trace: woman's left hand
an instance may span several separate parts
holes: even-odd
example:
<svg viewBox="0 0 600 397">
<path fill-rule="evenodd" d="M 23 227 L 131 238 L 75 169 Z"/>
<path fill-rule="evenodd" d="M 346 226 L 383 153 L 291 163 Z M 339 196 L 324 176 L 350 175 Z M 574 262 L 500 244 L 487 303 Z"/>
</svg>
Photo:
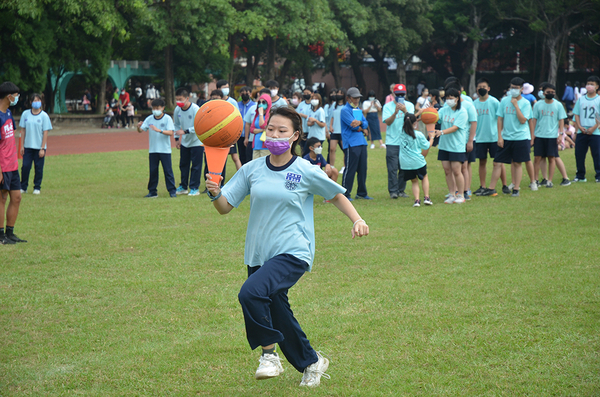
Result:
<svg viewBox="0 0 600 397">
<path fill-rule="evenodd" d="M 364 220 L 360 220 L 354 224 L 352 231 L 352 238 L 355 238 L 356 236 L 360 237 L 367 236 L 369 233 L 369 227 Z"/>
</svg>

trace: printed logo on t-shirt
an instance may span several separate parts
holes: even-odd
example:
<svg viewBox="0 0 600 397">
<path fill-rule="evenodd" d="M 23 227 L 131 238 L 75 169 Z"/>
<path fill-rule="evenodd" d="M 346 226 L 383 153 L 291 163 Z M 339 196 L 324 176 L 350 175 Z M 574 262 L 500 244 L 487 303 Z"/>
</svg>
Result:
<svg viewBox="0 0 600 397">
<path fill-rule="evenodd" d="M 13 124 L 11 119 L 10 119 L 6 121 L 6 122 L 2 127 L 2 138 L 4 139 L 12 137 L 14 134 L 14 129 Z"/>
<path fill-rule="evenodd" d="M 188 119 L 192 119 L 192 115 L 190 115 L 189 114 Z"/>
<path fill-rule="evenodd" d="M 448 123 L 454 123 L 455 118 L 454 117 L 450 117 L 450 115 L 444 115 L 443 120 Z"/>
<path fill-rule="evenodd" d="M 552 117 L 554 115 L 554 111 L 548 110 L 541 110 L 541 115 L 544 116 L 548 116 Z"/>
<path fill-rule="evenodd" d="M 291 173 L 287 173 L 285 180 L 285 188 L 288 190 L 292 191 L 296 190 L 299 183 L 301 182 L 302 176 L 298 174 Z"/>
<path fill-rule="evenodd" d="M 489 115 L 489 109 L 475 109 L 477 110 L 477 114 L 480 116 L 487 115 Z"/>
<path fill-rule="evenodd" d="M 516 108 L 513 106 L 506 106 L 505 110 L 505 114 L 515 114 L 516 116 Z"/>
</svg>

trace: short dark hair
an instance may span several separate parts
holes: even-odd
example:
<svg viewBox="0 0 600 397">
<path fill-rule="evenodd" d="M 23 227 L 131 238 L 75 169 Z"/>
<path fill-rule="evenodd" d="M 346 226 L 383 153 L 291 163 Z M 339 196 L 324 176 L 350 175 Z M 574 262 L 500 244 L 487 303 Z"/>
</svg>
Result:
<svg viewBox="0 0 600 397">
<path fill-rule="evenodd" d="M 211 92 L 210 96 L 219 96 L 221 98 L 225 97 L 224 96 L 223 92 L 219 89 L 216 89 Z"/>
<path fill-rule="evenodd" d="M 269 88 L 274 87 L 279 88 L 279 83 L 275 80 L 270 80 L 265 83 L 265 87 Z"/>
<path fill-rule="evenodd" d="M 555 90 L 556 90 L 556 88 L 553 84 L 546 82 L 544 82 L 541 87 L 542 89 L 542 91 L 544 91 L 549 88 Z"/>
<path fill-rule="evenodd" d="M 315 145 L 316 143 L 320 143 L 320 141 L 319 139 L 315 137 L 311 137 L 306 141 L 305 146 L 306 147 L 310 148 L 310 147 Z"/>
<path fill-rule="evenodd" d="M 2 99 L 11 94 L 18 93 L 20 92 L 20 90 L 18 86 L 17 86 L 13 83 L 9 81 L 7 81 L 0 84 L 0 99 Z"/>
<path fill-rule="evenodd" d="M 299 132 L 299 138 L 292 143 L 291 150 L 292 155 L 297 155 L 297 148 L 299 143 L 303 138 L 302 119 L 295 109 L 291 107 L 287 106 L 283 106 L 277 108 L 270 113 L 269 120 L 272 120 L 273 116 L 279 115 L 289 119 L 292 123 L 293 129 Z"/>
<path fill-rule="evenodd" d="M 262 88 L 259 92 L 259 94 L 269 94 L 270 96 L 270 90 L 267 88 Z"/>
<path fill-rule="evenodd" d="M 228 81 L 224 79 L 221 79 L 217 81 L 216 85 L 217 89 L 220 89 L 222 86 L 227 85 L 228 85 Z"/>
<path fill-rule="evenodd" d="M 600 85 L 600 78 L 598 76 L 594 75 L 591 75 L 593 76 L 589 76 L 586 80 L 586 83 L 591 82 L 593 82 L 599 85 Z"/>
<path fill-rule="evenodd" d="M 488 86 L 489 87 L 490 85 L 489 80 L 485 78 L 481 78 L 479 79 L 478 79 L 476 83 L 477 85 L 482 83 L 486 83 Z"/>
<path fill-rule="evenodd" d="M 179 96 L 188 97 L 189 95 L 189 93 L 187 89 L 182 87 L 182 88 L 177 89 L 175 93 L 175 96 Z"/>
<path fill-rule="evenodd" d="M 252 92 L 252 88 L 248 86 L 245 86 L 240 89 L 240 94 L 243 91 Z"/>
<path fill-rule="evenodd" d="M 457 80 L 449 83 L 445 86 L 445 91 L 447 91 L 451 89 L 455 89 L 460 92 L 461 90 L 461 86 L 458 82 Z"/>
<path fill-rule="evenodd" d="M 457 82 L 455 83 L 458 83 L 460 85 L 458 78 L 454 76 L 450 76 L 444 81 L 444 85 L 446 88 L 449 84 Z"/>
<path fill-rule="evenodd" d="M 151 104 L 152 107 L 164 107 L 165 105 L 165 101 L 161 98 L 156 98 L 158 99 L 154 99 Z"/>
<path fill-rule="evenodd" d="M 510 84 L 513 85 L 521 87 L 525 84 L 525 80 L 519 77 L 513 77 L 515 78 L 511 79 Z"/>
<path fill-rule="evenodd" d="M 433 99 L 434 97 L 439 104 L 440 101 L 440 94 L 438 89 L 431 89 L 430 91 L 430 95 L 431 95 Z"/>
</svg>

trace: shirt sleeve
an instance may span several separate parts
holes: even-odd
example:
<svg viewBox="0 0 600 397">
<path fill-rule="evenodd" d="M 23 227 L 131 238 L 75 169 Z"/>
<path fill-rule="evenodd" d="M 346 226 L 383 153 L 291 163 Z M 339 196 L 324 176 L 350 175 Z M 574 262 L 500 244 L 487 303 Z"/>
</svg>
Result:
<svg viewBox="0 0 600 397">
<path fill-rule="evenodd" d="M 501 117 L 504 118 L 504 100 L 503 100 L 501 101 L 500 101 L 496 115 L 497 117 Z"/>
<path fill-rule="evenodd" d="M 573 114 L 576 115 L 580 115 L 580 103 L 581 99 L 582 98 L 578 99 L 573 108 Z M 564 100 L 564 95 L 563 97 L 563 102 Z"/>
<path fill-rule="evenodd" d="M 521 111 L 523 115 L 527 120 L 531 119 L 532 109 L 531 105 L 529 101 L 525 101 L 527 102 L 523 102 L 523 106 L 519 106 L 521 107 Z"/>
<path fill-rule="evenodd" d="M 469 120 L 467 121 L 472 122 L 477 122 L 477 112 L 474 106 L 469 106 L 468 110 Z"/>
<path fill-rule="evenodd" d="M 365 110 L 365 111 L 369 109 L 370 105 L 370 101 L 364 101 L 363 104 L 363 110 Z"/>
<path fill-rule="evenodd" d="M 342 124 L 343 125 L 341 126 L 346 125 L 351 129 L 354 131 L 358 131 L 358 127 L 350 127 L 350 125 L 354 120 L 354 118 L 352 114 L 352 111 L 346 107 L 345 107 L 341 110 L 340 115 L 340 120 Z"/>
<path fill-rule="evenodd" d="M 311 169 L 312 172 L 311 177 L 311 182 L 310 186 L 309 191 L 312 194 L 321 196 L 328 200 L 332 199 L 339 193 L 343 193 L 347 190 L 336 183 L 329 178 L 326 173 L 317 166 L 312 166 Z"/>
<path fill-rule="evenodd" d="M 395 106 L 388 106 L 387 102 L 386 104 L 383 108 L 382 113 L 382 118 L 384 121 L 390 117 L 391 116 L 392 116 L 395 110 Z"/>
<path fill-rule="evenodd" d="M 562 104 L 557 101 L 555 102 L 558 109 L 558 118 L 559 120 L 566 119 L 567 117 L 565 110 Z"/>
<path fill-rule="evenodd" d="M 532 118 L 537 120 L 538 118 L 539 120 L 539 107 L 537 103 L 534 105 L 532 114 Z"/>
<path fill-rule="evenodd" d="M 430 144 L 428 140 L 425 138 L 424 134 L 419 132 L 420 131 L 414 131 L 418 134 L 416 135 L 417 137 L 419 146 L 422 150 L 426 150 L 430 148 Z"/>
<path fill-rule="evenodd" d="M 141 127 L 140 128 L 141 130 L 146 131 L 149 129 L 150 123 L 150 118 L 154 116 L 148 116 L 144 121 Z"/>
<path fill-rule="evenodd" d="M 242 166 L 233 176 L 222 188 L 222 194 L 227 200 L 229 204 L 236 208 L 239 206 L 246 196 L 250 194 L 250 186 L 247 174 L 248 166 Z"/>
<path fill-rule="evenodd" d="M 323 167 L 324 167 L 328 164 L 323 155 L 319 155 L 319 160 L 322 166 Z"/>
<path fill-rule="evenodd" d="M 462 111 L 456 112 L 456 116 L 453 124 L 454 126 L 458 126 L 460 128 L 468 128 L 468 122 L 469 124 L 468 117 L 468 113 L 465 109 L 465 111 Z"/>
<path fill-rule="evenodd" d="M 325 122 L 325 113 L 323 108 L 320 108 L 316 115 L 318 117 L 315 117 L 318 121 L 323 122 Z"/>
<path fill-rule="evenodd" d="M 25 111 L 22 115 L 19 122 L 19 127 L 22 128 L 26 128 L 26 123 L 27 119 L 28 111 Z"/>
<path fill-rule="evenodd" d="M 166 129 L 164 130 L 170 131 L 174 131 L 174 124 L 172 119 L 169 115 L 165 115 L 168 117 L 166 121 Z"/>
<path fill-rule="evenodd" d="M 175 130 L 179 130 L 181 129 L 180 120 L 179 121 L 180 117 L 179 116 L 181 112 L 181 111 L 177 109 L 174 111 L 173 120 L 174 128 Z"/>
</svg>

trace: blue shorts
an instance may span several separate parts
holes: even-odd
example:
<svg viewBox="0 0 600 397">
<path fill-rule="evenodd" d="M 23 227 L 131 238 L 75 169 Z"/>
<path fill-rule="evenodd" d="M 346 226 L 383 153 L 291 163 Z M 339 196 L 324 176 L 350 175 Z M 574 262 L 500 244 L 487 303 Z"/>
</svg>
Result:
<svg viewBox="0 0 600 397">
<path fill-rule="evenodd" d="M 530 161 L 530 151 L 531 149 L 530 144 L 530 140 L 520 140 L 518 141 L 504 140 L 504 147 L 502 148 L 499 147 L 493 162 L 508 164 L 510 164 L 513 162 L 519 163 L 526 162 Z"/>
<path fill-rule="evenodd" d="M 497 143 L 495 142 L 490 142 L 486 143 L 476 143 L 476 149 L 475 147 L 476 155 L 477 159 L 487 159 L 489 153 L 490 158 L 495 158 L 498 148 L 499 150 Z"/>
<path fill-rule="evenodd" d="M 5 190 L 10 191 L 21 190 L 21 185 L 18 170 L 14 170 L 16 171 L 4 172 L 2 174 L 4 179 L 0 186 L 0 190 Z"/>
<path fill-rule="evenodd" d="M 440 149 L 438 153 L 438 160 L 441 161 L 451 161 L 460 162 L 462 163 L 466 161 L 467 157 L 465 152 L 459 153 L 446 151 Z"/>
<path fill-rule="evenodd" d="M 474 142 L 474 146 L 472 151 L 470 152 L 466 152 L 466 155 L 468 163 L 472 163 L 476 161 L 476 151 L 475 144 Z"/>
<path fill-rule="evenodd" d="M 422 181 L 427 174 L 427 167 L 426 165 L 421 168 L 416 170 L 402 170 L 403 172 L 404 181 L 408 181 L 417 178 Z"/>
<path fill-rule="evenodd" d="M 536 138 L 534 142 L 534 156 L 539 157 L 559 157 L 557 138 Z"/>
</svg>

